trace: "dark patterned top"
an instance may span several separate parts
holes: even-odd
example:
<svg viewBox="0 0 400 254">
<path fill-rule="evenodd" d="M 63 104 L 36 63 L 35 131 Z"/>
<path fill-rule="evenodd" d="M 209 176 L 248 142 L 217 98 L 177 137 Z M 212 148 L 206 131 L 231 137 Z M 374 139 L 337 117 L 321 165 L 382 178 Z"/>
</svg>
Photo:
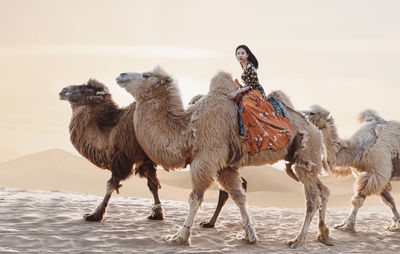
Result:
<svg viewBox="0 0 400 254">
<path fill-rule="evenodd" d="M 256 89 L 260 91 L 260 92 L 264 97 L 265 98 L 266 97 L 265 94 L 263 87 L 260 85 L 257 74 L 256 69 L 252 63 L 250 62 L 249 61 L 244 69 L 243 73 L 241 76 L 242 80 L 245 82 L 246 86 L 249 86 L 251 90 Z"/>
</svg>

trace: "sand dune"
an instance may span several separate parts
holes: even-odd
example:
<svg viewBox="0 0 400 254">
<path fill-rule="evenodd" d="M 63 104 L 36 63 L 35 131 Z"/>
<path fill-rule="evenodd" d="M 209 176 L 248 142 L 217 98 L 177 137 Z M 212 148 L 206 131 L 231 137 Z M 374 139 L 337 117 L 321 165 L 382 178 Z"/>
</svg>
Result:
<svg viewBox="0 0 400 254">
<path fill-rule="evenodd" d="M 96 167 L 84 159 L 59 149 L 52 149 L 0 164 L 0 253 L 17 252 L 57 252 L 149 253 L 263 253 L 267 252 L 280 253 L 364 253 L 368 252 L 383 253 L 398 253 L 400 233 L 394 233 L 384 230 L 392 216 L 386 206 L 382 205 L 377 197 L 368 198 L 366 204 L 379 206 L 365 206 L 359 211 L 356 235 L 331 229 L 333 225 L 339 223 L 347 216 L 352 189 L 353 178 L 345 178 L 321 177 L 330 188 L 332 193 L 327 214 L 327 223 L 330 228 L 334 246 L 328 247 L 321 244 L 316 240 L 316 215 L 310 228 L 306 250 L 298 251 L 291 250 L 282 242 L 294 238 L 302 224 L 304 213 L 304 198 L 301 184 L 295 182 L 281 171 L 268 166 L 258 167 L 248 167 L 241 170 L 241 174 L 248 182 L 248 194 L 249 212 L 254 222 L 260 241 L 254 245 L 249 245 L 237 239 L 242 229 L 239 211 L 234 204 L 229 204 L 223 209 L 215 229 L 205 229 L 198 226 L 200 222 L 209 219 L 213 212 L 218 195 L 218 186 L 214 185 L 212 189 L 206 192 L 205 201 L 196 219 L 192 234 L 191 247 L 167 247 L 163 238 L 175 234 L 184 221 L 187 213 L 187 200 L 191 187 L 189 171 L 166 172 L 162 170 L 157 171 L 163 187 L 160 194 L 166 217 L 166 221 L 149 221 L 145 218 L 150 212 L 153 201 L 147 186 L 146 180 L 133 176 L 125 182 L 120 195 L 113 195 L 103 223 L 90 223 L 83 220 L 82 215 L 91 211 L 101 202 L 110 172 Z M 398 183 L 394 183 L 394 196 L 398 201 L 400 196 Z"/>
<path fill-rule="evenodd" d="M 48 190 L 86 193 L 90 194 L 103 195 L 105 191 L 105 184 L 111 175 L 109 171 L 97 168 L 85 159 L 72 154 L 60 149 L 52 149 L 30 155 L 0 164 L 0 187 L 7 187 L 23 189 Z M 248 182 L 248 200 L 250 205 L 290 208 L 304 208 L 304 202 L 302 185 L 294 181 L 283 172 L 269 166 L 247 167 L 239 171 Z M 157 170 L 162 186 L 159 197 L 163 200 L 172 200 L 187 201 L 191 186 L 189 171 L 183 171 L 167 172 L 163 170 Z M 348 206 L 353 193 L 352 186 L 354 180 L 352 176 L 347 178 L 320 177 L 331 189 L 331 195 L 329 206 Z M 124 182 L 120 195 L 143 198 L 153 198 L 148 189 L 146 180 L 133 176 Z M 215 183 L 212 188 L 205 193 L 205 202 L 216 202 L 218 195 L 218 187 Z M 393 193 L 396 200 L 400 200 L 400 182 L 393 182 Z M 367 199 L 366 205 L 381 205 L 380 199 L 374 196 Z"/>
<path fill-rule="evenodd" d="M 399 234 L 384 230 L 390 215 L 381 207 L 364 207 L 358 216 L 357 233 L 353 234 L 331 229 L 331 236 L 334 246 L 328 247 L 319 243 L 316 239 L 316 217 L 311 225 L 306 248 L 302 250 L 291 250 L 282 242 L 294 238 L 301 225 L 303 217 L 303 209 L 293 209 L 249 207 L 249 212 L 253 219 L 260 241 L 254 245 L 248 245 L 237 238 L 242 229 L 239 212 L 236 206 L 228 205 L 223 210 L 215 228 L 211 229 L 202 228 L 197 225 L 212 213 L 214 204 L 205 203 L 197 216 L 192 232 L 191 247 L 183 246 L 175 247 L 166 245 L 164 239 L 174 234 L 183 223 L 187 206 L 185 202 L 175 201 L 164 201 L 166 221 L 150 221 L 146 219 L 153 200 L 128 197 L 115 197 L 109 207 L 105 221 L 101 223 L 91 223 L 83 220 L 81 215 L 87 212 L 87 207 L 94 207 L 103 197 L 83 194 L 49 191 L 34 191 L 0 188 L 0 253 L 20 252 L 25 253 L 45 253 L 49 252 L 62 253 L 397 253 L 400 247 Z M 347 208 L 330 208 L 327 214 L 328 227 L 341 221 L 347 214 Z"/>
</svg>

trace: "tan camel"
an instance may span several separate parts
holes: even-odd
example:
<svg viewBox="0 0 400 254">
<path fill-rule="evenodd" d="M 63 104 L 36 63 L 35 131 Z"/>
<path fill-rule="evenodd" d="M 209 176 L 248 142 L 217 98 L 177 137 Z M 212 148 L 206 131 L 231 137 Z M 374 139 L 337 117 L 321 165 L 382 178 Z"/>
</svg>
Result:
<svg viewBox="0 0 400 254">
<path fill-rule="evenodd" d="M 400 180 L 400 123 L 395 121 L 386 121 L 382 118 L 373 110 L 366 110 L 360 114 L 360 121 L 365 123 L 351 138 L 344 140 L 339 138 L 334 120 L 330 115 L 329 111 L 317 105 L 313 105 L 310 111 L 305 112 L 309 118 L 323 133 L 327 154 L 327 160 L 332 173 L 338 176 L 347 176 L 354 172 L 356 179 L 354 186 L 355 195 L 351 199 L 352 208 L 350 213 L 343 223 L 335 226 L 335 228 L 344 231 L 355 232 L 356 215 L 359 209 L 363 204 L 367 196 L 374 194 L 380 195 L 382 201 L 392 210 L 393 220 L 387 230 L 400 232 L 400 216 L 395 204 L 393 197 L 390 193 L 391 189 L 390 181 L 396 181 Z"/>
<path fill-rule="evenodd" d="M 101 221 L 103 217 L 110 198 L 115 189 L 119 194 L 120 181 L 126 180 L 132 173 L 147 178 L 149 188 L 153 195 L 155 204 L 152 209 L 152 214 L 147 218 L 155 220 L 162 220 L 164 217 L 163 210 L 158 195 L 158 188 L 160 188 L 160 184 L 156 175 L 156 170 L 155 165 L 145 154 L 136 140 L 133 124 L 133 112 L 135 111 L 136 103 L 131 104 L 125 108 L 120 108 L 114 103 L 106 86 L 96 80 L 92 79 L 85 84 L 81 85 L 71 85 L 63 88 L 59 95 L 61 100 L 66 100 L 70 102 L 73 112 L 69 128 L 71 142 L 80 154 L 97 166 L 101 168 L 110 170 L 112 174 L 111 178 L 107 182 L 106 194 L 102 202 L 92 214 L 85 215 L 86 221 Z M 137 166 L 133 169 L 133 165 Z"/>
<path fill-rule="evenodd" d="M 303 115 L 292 109 L 290 102 L 284 94 L 279 92 L 274 93 L 275 98 L 287 106 L 287 116 L 291 124 L 293 136 L 286 146 L 279 151 L 265 150 L 250 156 L 238 134 L 238 121 L 234 103 L 225 96 L 236 88 L 230 74 L 223 72 L 218 73 L 211 81 L 209 93 L 203 97 L 192 106 L 185 110 L 176 84 L 170 76 L 158 66 L 152 72 L 140 73 L 122 73 L 117 79 L 117 83 L 133 95 L 137 102 L 137 106 L 134 115 L 134 124 L 137 137 L 139 143 L 150 159 L 168 169 L 173 168 L 179 168 L 189 164 L 193 188 L 189 200 L 189 211 L 184 225 L 179 232 L 167 242 L 173 245 L 189 245 L 190 231 L 197 212 L 202 202 L 205 190 L 209 188 L 215 177 L 223 189 L 228 192 L 239 208 L 242 217 L 244 228 L 244 237 L 250 244 L 257 241 L 256 233 L 246 209 L 246 199 L 238 172 L 238 168 L 245 165 L 262 165 L 267 163 L 271 164 L 285 158 L 291 145 L 298 136 L 301 140 L 294 156 L 295 160 L 294 169 L 297 177 L 304 185 L 306 200 L 306 215 L 301 231 L 294 240 L 288 242 L 289 246 L 293 248 L 301 247 L 305 244 L 308 227 L 316 210 L 320 208 L 318 240 L 328 245 L 329 230 L 325 224 L 326 205 L 329 195 L 329 189 L 317 178 L 322 166 L 322 137 L 317 128 L 307 121 Z"/>
</svg>

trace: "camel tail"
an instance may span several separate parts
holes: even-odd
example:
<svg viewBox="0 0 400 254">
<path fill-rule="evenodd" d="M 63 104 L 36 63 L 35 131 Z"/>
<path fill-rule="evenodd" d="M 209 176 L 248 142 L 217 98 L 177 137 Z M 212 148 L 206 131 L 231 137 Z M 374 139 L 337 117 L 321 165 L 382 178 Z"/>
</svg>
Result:
<svg viewBox="0 0 400 254">
<path fill-rule="evenodd" d="M 368 109 L 360 113 L 359 117 L 359 121 L 362 122 L 385 122 L 385 120 L 381 117 L 379 115 L 375 110 Z"/>
<path fill-rule="evenodd" d="M 379 193 L 384 189 L 385 189 L 389 181 L 386 177 L 377 173 L 362 172 L 356 179 L 355 188 L 356 193 L 360 193 L 366 196 Z"/>
</svg>

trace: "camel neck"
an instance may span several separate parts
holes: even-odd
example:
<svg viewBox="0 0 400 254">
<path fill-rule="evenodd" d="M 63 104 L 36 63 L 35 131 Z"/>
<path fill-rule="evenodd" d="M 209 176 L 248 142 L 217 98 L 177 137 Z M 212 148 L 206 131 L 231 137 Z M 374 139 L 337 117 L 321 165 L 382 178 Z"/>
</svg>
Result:
<svg viewBox="0 0 400 254">
<path fill-rule="evenodd" d="M 188 144 L 189 136 L 188 127 L 190 119 L 190 115 L 185 110 L 177 88 L 173 85 L 162 91 L 153 91 L 153 94 L 149 94 L 144 98 L 138 99 L 134 117 L 134 122 L 136 134 L 139 143 L 145 152 L 155 163 L 160 165 L 167 169 L 181 168 L 185 167 L 188 155 Z"/>
</svg>

